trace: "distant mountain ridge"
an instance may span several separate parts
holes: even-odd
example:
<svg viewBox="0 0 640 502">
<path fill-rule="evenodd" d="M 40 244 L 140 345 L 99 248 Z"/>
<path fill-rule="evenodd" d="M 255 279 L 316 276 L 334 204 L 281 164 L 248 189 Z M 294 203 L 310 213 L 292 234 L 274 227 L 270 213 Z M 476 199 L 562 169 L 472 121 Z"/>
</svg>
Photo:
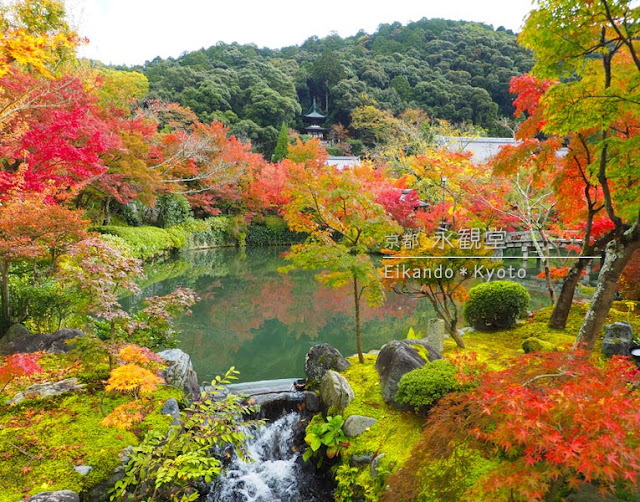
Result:
<svg viewBox="0 0 640 502">
<path fill-rule="evenodd" d="M 309 110 L 314 96 L 328 115 L 328 122 L 350 125 L 352 111 L 360 106 L 370 104 L 396 114 L 408 108 L 423 108 L 430 117 L 481 126 L 494 136 L 508 136 L 509 132 L 498 124 L 499 118 L 512 115 L 512 97 L 508 92 L 510 78 L 528 71 L 532 65 L 531 53 L 517 44 L 517 36 L 511 31 L 478 23 L 437 19 L 422 19 L 405 25 L 400 23 L 382 24 L 373 35 L 362 31 L 346 39 L 333 34 L 323 38 L 311 37 L 299 46 L 271 49 L 247 45 L 219 43 L 206 49 L 186 53 L 177 58 L 157 58 L 133 69 L 145 73 L 150 83 L 149 97 L 176 102 L 191 107 L 202 121 L 223 120 L 237 137 L 249 139 L 261 152 L 273 151 L 281 122 L 298 129 L 302 126 L 301 116 Z"/>
</svg>

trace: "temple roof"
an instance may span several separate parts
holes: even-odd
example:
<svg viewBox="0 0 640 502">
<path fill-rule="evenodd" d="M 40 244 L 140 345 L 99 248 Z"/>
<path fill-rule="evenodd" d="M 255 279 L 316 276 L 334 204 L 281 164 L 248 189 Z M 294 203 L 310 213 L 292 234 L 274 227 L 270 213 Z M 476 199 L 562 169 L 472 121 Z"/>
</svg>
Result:
<svg viewBox="0 0 640 502">
<path fill-rule="evenodd" d="M 322 114 L 318 112 L 317 107 L 316 100 L 314 96 L 313 101 L 312 109 L 307 115 L 306 113 L 305 118 L 316 119 L 326 119 L 327 116 Z"/>
</svg>

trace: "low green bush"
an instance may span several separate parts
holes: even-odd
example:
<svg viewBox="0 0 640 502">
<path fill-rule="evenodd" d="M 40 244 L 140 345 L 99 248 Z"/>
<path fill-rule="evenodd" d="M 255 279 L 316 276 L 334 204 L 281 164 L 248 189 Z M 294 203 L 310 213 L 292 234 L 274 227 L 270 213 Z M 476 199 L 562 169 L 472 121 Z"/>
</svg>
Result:
<svg viewBox="0 0 640 502">
<path fill-rule="evenodd" d="M 510 328 L 514 327 L 517 319 L 525 315 L 529 307 L 530 297 L 526 289 L 520 284 L 509 281 L 496 281 L 483 283 L 475 286 L 469 290 L 469 298 L 464 307 L 464 316 L 468 323 L 479 331 Z"/>
<path fill-rule="evenodd" d="M 306 237 L 302 234 L 290 231 L 286 223 L 281 217 L 275 216 L 266 216 L 263 223 L 255 223 L 250 226 L 247 231 L 246 244 L 252 246 L 260 247 L 272 245 L 286 245 L 300 242 Z"/>
<path fill-rule="evenodd" d="M 173 251 L 181 249 L 186 245 L 187 241 L 188 232 L 179 226 L 168 229 L 164 229 L 150 226 L 132 227 L 118 226 L 111 225 L 98 228 L 100 232 L 117 236 L 124 240 L 131 250 L 133 256 L 143 260 L 147 260 L 167 254 Z"/>
<path fill-rule="evenodd" d="M 230 229 L 230 222 L 228 216 L 216 216 L 201 220 L 192 220 L 180 226 L 189 230 L 189 247 L 196 249 L 233 245 L 235 244 L 235 239 L 231 236 Z"/>
<path fill-rule="evenodd" d="M 11 298 L 11 311 L 16 314 L 31 333 L 52 333 L 60 329 L 64 323 L 65 327 L 73 326 L 78 319 L 76 313 L 80 299 L 75 291 L 51 277 L 42 277 L 35 281 L 32 274 L 10 275 L 9 282 L 12 293 Z"/>
<path fill-rule="evenodd" d="M 428 362 L 422 367 L 411 371 L 403 375 L 400 380 L 398 386 L 398 390 L 396 394 L 396 400 L 399 404 L 413 407 L 416 412 L 423 410 L 429 407 L 442 397 L 451 392 L 460 390 L 461 386 L 455 377 L 458 372 L 456 367 L 445 359 L 440 359 L 432 362 Z"/>
</svg>

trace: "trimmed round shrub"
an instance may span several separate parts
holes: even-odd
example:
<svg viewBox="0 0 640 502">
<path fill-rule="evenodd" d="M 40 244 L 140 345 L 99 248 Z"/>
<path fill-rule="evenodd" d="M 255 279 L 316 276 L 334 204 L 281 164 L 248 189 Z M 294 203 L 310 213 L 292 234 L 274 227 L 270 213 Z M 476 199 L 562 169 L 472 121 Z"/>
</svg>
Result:
<svg viewBox="0 0 640 502">
<path fill-rule="evenodd" d="M 405 373 L 401 378 L 398 384 L 398 390 L 396 394 L 396 403 L 412 407 L 417 411 L 428 408 L 439 399 L 451 392 L 460 390 L 461 386 L 455 377 L 458 372 L 457 368 L 448 361 L 444 359 L 439 359 L 432 362 L 428 362 L 422 367 Z"/>
<path fill-rule="evenodd" d="M 480 284 L 469 289 L 469 298 L 464 307 L 464 316 L 468 323 L 477 330 L 483 331 L 508 328 L 515 326 L 517 319 L 525 315 L 529 307 L 530 297 L 526 289 L 520 284 L 509 281 L 495 281 Z"/>
</svg>

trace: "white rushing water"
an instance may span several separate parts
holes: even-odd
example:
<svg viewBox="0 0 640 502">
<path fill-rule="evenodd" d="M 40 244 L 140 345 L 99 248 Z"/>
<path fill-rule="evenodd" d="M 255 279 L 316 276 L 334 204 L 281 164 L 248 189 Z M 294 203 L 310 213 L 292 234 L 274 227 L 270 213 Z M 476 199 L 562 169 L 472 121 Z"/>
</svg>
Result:
<svg viewBox="0 0 640 502">
<path fill-rule="evenodd" d="M 319 502 L 326 499 L 314 493 L 315 489 L 311 486 L 309 473 L 304 472 L 300 453 L 294 450 L 296 430 L 299 430 L 300 414 L 292 412 L 265 426 L 253 434 L 255 438 L 246 445 L 248 452 L 253 461 L 246 463 L 235 457 L 223 476 L 218 479 L 208 497 L 207 502 Z"/>
</svg>

